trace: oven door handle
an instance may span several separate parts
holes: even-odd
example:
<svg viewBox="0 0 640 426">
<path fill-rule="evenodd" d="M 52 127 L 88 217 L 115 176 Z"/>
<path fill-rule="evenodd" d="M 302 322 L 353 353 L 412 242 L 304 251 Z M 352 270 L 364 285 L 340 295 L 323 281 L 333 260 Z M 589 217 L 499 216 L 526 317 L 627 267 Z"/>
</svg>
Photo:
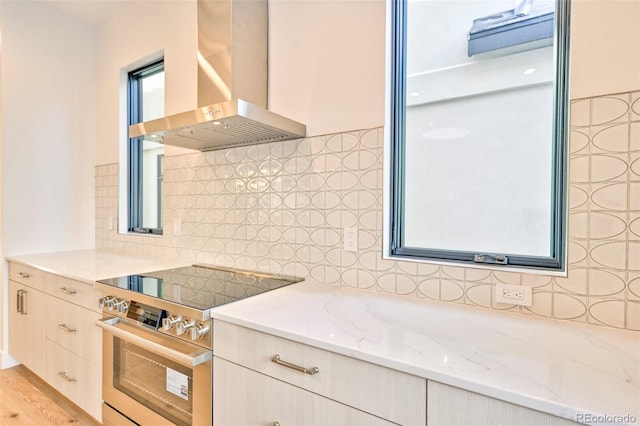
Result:
<svg viewBox="0 0 640 426">
<path fill-rule="evenodd" d="M 212 351 L 202 348 L 192 351 L 190 347 L 184 352 L 170 348 L 154 341 L 145 338 L 133 332 L 126 330 L 122 327 L 122 320 L 116 317 L 114 318 L 104 318 L 96 321 L 96 325 L 111 334 L 136 345 L 140 347 L 164 356 L 169 359 L 183 364 L 188 366 L 195 367 L 201 364 L 208 362 L 212 359 Z M 185 346 L 192 346 L 185 343 Z"/>
</svg>

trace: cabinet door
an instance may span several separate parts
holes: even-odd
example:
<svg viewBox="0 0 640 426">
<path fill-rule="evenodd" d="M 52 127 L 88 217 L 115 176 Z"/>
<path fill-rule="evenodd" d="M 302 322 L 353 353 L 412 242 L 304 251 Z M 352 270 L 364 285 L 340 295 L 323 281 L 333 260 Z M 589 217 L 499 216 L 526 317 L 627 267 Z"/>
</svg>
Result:
<svg viewBox="0 0 640 426">
<path fill-rule="evenodd" d="M 44 376 L 44 360 L 43 341 L 44 337 L 43 326 L 43 294 L 39 291 L 10 280 L 9 285 L 10 296 L 9 315 L 9 353 L 40 377 Z"/>
<path fill-rule="evenodd" d="M 102 388 L 101 383 L 102 375 L 101 366 L 92 364 L 48 339 L 44 339 L 46 354 L 44 379 L 58 391 L 96 419 L 101 420 L 101 392 Z"/>
<path fill-rule="evenodd" d="M 45 300 L 45 316 L 46 320 L 44 325 L 45 337 L 53 341 L 96 366 L 101 364 L 102 346 L 102 336 L 101 329 L 96 326 L 96 322 L 102 315 L 52 296 L 47 296 Z"/>
<path fill-rule="evenodd" d="M 325 397 L 398 424 L 409 425 L 426 425 L 426 380 L 418 377 L 307 345 L 214 319 L 213 346 L 215 356 L 234 362 L 250 369 Z M 289 362 L 308 368 L 315 367 L 319 368 L 319 373 L 314 375 L 304 374 L 271 361 L 275 355 L 279 355 L 283 361 Z M 241 342 L 241 344 L 229 344 L 229 342 Z"/>
<path fill-rule="evenodd" d="M 394 424 L 380 418 L 337 402 L 218 358 L 214 356 L 214 401 L 213 405 L 214 425 L 278 425 L 285 426 L 294 425 L 301 426 L 305 425 L 340 426 L 344 425 L 357 426 L 390 425 Z"/>
<path fill-rule="evenodd" d="M 477 425 L 496 426 L 576 426 L 578 423 L 517 405 L 429 380 L 427 394 L 428 398 L 427 405 L 427 426 L 473 426 Z"/>
</svg>

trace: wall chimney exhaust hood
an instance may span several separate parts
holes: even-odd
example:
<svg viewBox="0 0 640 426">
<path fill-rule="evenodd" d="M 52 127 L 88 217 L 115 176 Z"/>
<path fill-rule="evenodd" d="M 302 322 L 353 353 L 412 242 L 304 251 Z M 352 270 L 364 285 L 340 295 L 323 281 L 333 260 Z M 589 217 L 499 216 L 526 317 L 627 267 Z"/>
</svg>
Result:
<svg viewBox="0 0 640 426">
<path fill-rule="evenodd" d="M 141 138 L 160 143 L 204 151 L 279 141 L 304 137 L 307 133 L 305 125 L 267 110 L 267 83 L 268 5 L 266 0 L 197 0 L 198 28 L 198 91 L 197 96 L 197 109 L 129 126 L 129 138 Z"/>
</svg>

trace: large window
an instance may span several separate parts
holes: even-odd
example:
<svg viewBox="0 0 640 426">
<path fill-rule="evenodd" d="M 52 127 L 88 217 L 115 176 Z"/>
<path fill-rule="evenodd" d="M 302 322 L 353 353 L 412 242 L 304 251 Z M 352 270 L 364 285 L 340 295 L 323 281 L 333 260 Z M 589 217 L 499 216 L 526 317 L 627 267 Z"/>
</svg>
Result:
<svg viewBox="0 0 640 426">
<path fill-rule="evenodd" d="M 128 198 L 129 210 L 128 230 L 132 232 L 162 234 L 162 178 L 164 151 L 164 146 L 160 143 L 140 138 L 130 138 L 128 148 L 128 163 L 129 167 L 128 182 Z M 128 93 L 129 125 L 164 116 L 164 65 L 163 60 L 128 73 Z"/>
<path fill-rule="evenodd" d="M 523 0 L 514 5 L 514 0 L 396 0 L 391 3 L 391 46 L 390 183 L 388 240 L 390 256 L 408 259 L 464 264 L 492 264 L 507 268 L 536 268 L 561 271 L 564 267 L 566 215 L 566 180 L 568 40 L 568 0 Z"/>
</svg>

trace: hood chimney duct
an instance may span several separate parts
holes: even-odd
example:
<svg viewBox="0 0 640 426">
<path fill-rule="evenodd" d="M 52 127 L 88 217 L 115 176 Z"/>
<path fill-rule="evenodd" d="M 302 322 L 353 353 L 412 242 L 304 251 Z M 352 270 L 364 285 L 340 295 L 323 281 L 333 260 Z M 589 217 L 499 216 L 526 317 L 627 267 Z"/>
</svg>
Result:
<svg viewBox="0 0 640 426">
<path fill-rule="evenodd" d="M 147 139 L 165 144 L 206 151 L 231 147 L 272 142 L 304 137 L 307 133 L 305 125 L 267 110 L 268 100 L 268 0 L 197 0 L 198 49 L 197 54 L 197 109 L 133 125 L 129 129 L 129 137 Z"/>
</svg>

